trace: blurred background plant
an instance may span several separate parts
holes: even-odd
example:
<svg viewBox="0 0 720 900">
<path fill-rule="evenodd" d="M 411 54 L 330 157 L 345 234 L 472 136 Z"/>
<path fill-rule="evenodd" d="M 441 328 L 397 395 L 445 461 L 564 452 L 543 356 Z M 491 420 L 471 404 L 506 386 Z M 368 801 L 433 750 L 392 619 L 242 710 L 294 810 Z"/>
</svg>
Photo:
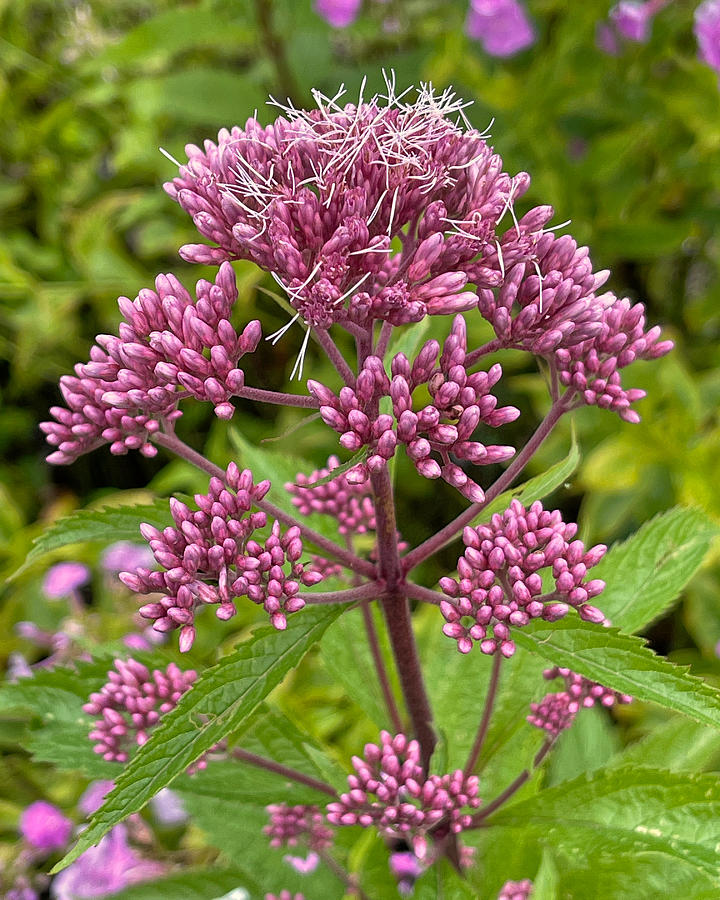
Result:
<svg viewBox="0 0 720 900">
<path fill-rule="evenodd" d="M 648 303 L 650 321 L 664 323 L 677 351 L 636 376 L 654 381 L 650 397 L 639 405 L 642 429 L 586 409 L 575 416 L 583 462 L 556 502 L 579 515 L 585 540 L 615 542 L 675 503 L 697 506 L 720 522 L 720 419 L 720 92 L 708 53 L 700 60 L 693 30 L 693 3 L 633 4 L 656 13 L 638 41 L 606 0 L 511 2 L 526 23 L 526 41 L 504 53 L 488 37 L 488 2 L 460 0 L 397 0 L 333 3 L 322 0 L 204 0 L 180 3 L 136 0 L 0 0 L 0 392 L 0 568 L 7 577 L 22 565 L 33 537 L 55 519 L 77 508 L 204 488 L 203 479 L 179 462 L 94 452 L 68 468 L 50 469 L 38 423 L 58 398 L 57 380 L 86 355 L 95 334 L 114 329 L 117 295 L 133 296 L 161 271 L 172 271 L 189 284 L 205 273 L 178 260 L 177 247 L 193 238 L 185 214 L 160 190 L 175 168 L 158 147 L 181 159 L 184 147 L 263 110 L 267 94 L 310 105 L 313 86 L 332 95 L 343 81 L 352 100 L 367 75 L 369 93 L 382 85 L 381 68 L 394 69 L 400 86 L 431 80 L 473 101 L 467 116 L 481 130 L 491 125 L 492 142 L 510 171 L 528 170 L 534 179 L 523 207 L 549 202 L 577 239 L 590 245 L 596 268 L 611 268 L 611 289 Z M 32 666 L 71 661 L 92 650 L 142 649 L 147 638 L 133 619 L 136 604 L 113 579 L 106 542 L 43 555 L 6 587 L 0 609 L 0 659 L 12 677 Z M 678 609 L 651 628 L 655 648 L 713 678 L 720 678 L 720 566 L 716 557 L 696 576 Z M 303 691 L 282 690 L 278 701 L 309 732 L 335 741 L 344 755 L 373 734 L 339 688 L 329 688 L 318 654 L 312 654 L 290 680 Z M 43 795 L 43 768 L 17 747 L 31 723 L 8 715 L 2 724 L 0 830 L 6 857 L 22 810 Z M 404 481 L 399 517 L 404 538 L 415 544 L 458 511 L 456 493 L 413 476 L 400 459 L 396 477 Z M 274 283 L 240 262 L 238 318 L 260 317 L 267 334 L 288 318 L 272 297 Z M 516 423 L 518 442 L 527 436 L 545 395 L 539 374 L 511 354 L 502 357 L 514 403 L 529 414 Z M 303 416 L 285 409 L 276 420 L 248 402 L 239 407 L 233 426 L 252 443 L 287 433 Z M 286 382 L 299 342 L 292 332 L 280 343 L 258 349 L 259 387 L 277 388 Z M 234 455 L 210 411 L 190 408 L 181 428 L 197 446 L 210 446 L 218 463 Z M 206 628 L 191 664 L 205 666 L 255 620 L 246 610 L 233 633 Z M 293 449 L 314 468 L 327 462 L 326 436 L 309 427 L 292 434 Z M 52 800 L 70 810 L 95 771 L 84 770 L 84 781 L 71 774 L 54 779 Z M 87 576 L 55 594 L 47 572 L 59 561 L 78 562 Z M 649 727 L 646 712 L 623 709 L 623 735 L 606 736 L 610 750 Z M 567 453 L 571 434 L 565 429 L 545 447 L 534 464 L 538 472 Z M 426 578 L 437 578 L 454 559 L 451 552 L 427 567 Z M 174 831 L 154 849 L 167 855 L 181 854 Z M 310 359 L 311 376 L 322 378 L 319 355 Z M 273 454 L 285 444 L 260 445 Z M 199 844 L 193 832 L 183 847 Z"/>
</svg>

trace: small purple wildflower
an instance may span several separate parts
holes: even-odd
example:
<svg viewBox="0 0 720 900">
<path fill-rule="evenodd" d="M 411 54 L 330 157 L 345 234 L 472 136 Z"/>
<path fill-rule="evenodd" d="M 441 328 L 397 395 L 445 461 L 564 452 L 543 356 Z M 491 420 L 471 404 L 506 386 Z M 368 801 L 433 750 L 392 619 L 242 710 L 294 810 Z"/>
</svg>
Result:
<svg viewBox="0 0 720 900">
<path fill-rule="evenodd" d="M 102 555 L 101 564 L 105 572 L 111 575 L 116 575 L 120 572 L 152 565 L 152 555 L 147 545 L 139 544 L 128 541 L 119 541 L 108 546 Z"/>
<path fill-rule="evenodd" d="M 419 859 L 412 852 L 406 851 L 391 853 L 389 865 L 391 871 L 397 881 L 398 892 L 407 897 L 413 893 L 415 882 L 423 872 L 425 868 Z"/>
<path fill-rule="evenodd" d="M 627 704 L 632 702 L 632 697 L 603 686 L 565 668 L 557 667 L 543 671 L 544 678 L 548 680 L 562 678 L 565 683 L 565 691 L 548 694 L 538 703 L 531 703 L 531 714 L 526 718 L 531 724 L 546 731 L 552 736 L 556 736 L 571 726 L 580 709 L 592 707 L 597 704 L 607 707 L 617 704 Z"/>
<path fill-rule="evenodd" d="M 649 37 L 651 20 L 656 11 L 652 2 L 634 2 L 634 0 L 623 0 L 613 7 L 610 13 L 610 19 L 620 35 L 627 40 L 634 42 L 646 42 Z"/>
<path fill-rule="evenodd" d="M 282 858 L 286 862 L 300 874 L 304 875 L 312 873 L 317 869 L 320 861 L 320 857 L 315 851 L 310 851 L 306 857 L 287 855 Z"/>
<path fill-rule="evenodd" d="M 460 769 L 450 774 L 425 776 L 420 761 L 420 750 L 417 740 L 408 740 L 404 734 L 393 736 L 383 730 L 380 745 L 366 744 L 363 758 L 353 756 L 352 763 L 356 774 L 348 776 L 349 792 L 342 794 L 339 801 L 327 805 L 327 818 L 330 823 L 338 826 L 359 825 L 365 827 L 376 826 L 385 836 L 407 841 L 421 860 L 426 856 L 427 832 L 435 825 L 434 835 L 440 839 L 450 833 L 457 834 L 471 823 L 471 815 L 466 811 L 480 806 L 478 794 L 478 777 L 471 775 L 466 777 Z"/>
<path fill-rule="evenodd" d="M 274 804 L 266 808 L 271 821 L 263 830 L 270 838 L 270 846 L 276 848 L 284 846 L 295 847 L 301 839 L 312 850 L 324 850 L 333 844 L 333 831 L 327 827 L 323 814 L 317 806 L 301 805 Z"/>
<path fill-rule="evenodd" d="M 89 582 L 91 573 L 89 567 L 79 562 L 69 561 L 59 563 L 51 567 L 46 574 L 43 581 L 43 592 L 50 599 L 61 599 L 72 595 L 81 587 Z"/>
<path fill-rule="evenodd" d="M 21 815 L 19 826 L 19 830 L 25 841 L 35 849 L 48 853 L 61 849 L 66 846 L 72 833 L 73 823 L 55 806 L 44 801 L 37 801 L 26 808 Z"/>
<path fill-rule="evenodd" d="M 168 788 L 163 788 L 151 799 L 150 804 L 155 818 L 157 822 L 164 826 L 176 826 L 184 824 L 188 819 L 188 815 L 183 804 L 181 796 L 176 792 Z"/>
<path fill-rule="evenodd" d="M 348 26 L 354 22 L 358 15 L 363 0 L 314 0 L 314 5 L 316 12 L 334 28 L 343 28 Z"/>
<path fill-rule="evenodd" d="M 503 886 L 498 896 L 498 900 L 527 900 L 531 897 L 533 889 L 533 884 L 531 880 L 527 879 L 520 881 L 507 881 Z"/>
<path fill-rule="evenodd" d="M 458 561 L 459 580 L 449 577 L 440 579 L 441 590 L 452 600 L 441 602 L 440 607 L 447 624 L 443 628 L 443 633 L 457 641 L 459 651 L 468 654 L 474 642 L 479 642 L 482 653 L 493 654 L 498 651 L 508 658 L 516 651 L 511 636 L 511 627 L 520 627 L 539 617 L 551 622 L 564 617 L 572 605 L 585 621 L 604 622 L 604 614 L 587 602 L 601 593 L 605 585 L 600 579 L 585 581 L 587 570 L 599 562 L 607 548 L 603 545 L 597 545 L 586 551 L 582 542 L 574 539 L 578 525 L 564 522 L 559 511 L 546 511 L 538 500 L 527 509 L 514 499 L 504 514 L 495 514 L 487 525 L 464 529 L 465 554 Z M 551 566 L 555 590 L 543 595 L 540 571 Z"/>
<path fill-rule="evenodd" d="M 471 0 L 465 27 L 468 36 L 481 42 L 483 48 L 489 55 L 502 58 L 511 56 L 532 45 L 535 40 L 535 33 L 524 5 L 518 0 Z"/>
<path fill-rule="evenodd" d="M 107 761 L 127 762 L 133 745 L 142 745 L 148 740 L 148 733 L 158 722 L 162 714 L 174 708 L 183 694 L 192 686 L 197 676 L 194 670 L 182 671 L 173 663 L 168 664 L 164 672 L 156 669 L 151 673 L 147 667 L 131 658 L 126 661 L 116 659 L 114 669 L 108 672 L 109 680 L 100 691 L 92 694 L 83 708 L 88 714 L 101 716 L 90 733 L 90 739 L 97 741 L 93 749 Z"/>
<path fill-rule="evenodd" d="M 699 56 L 702 61 L 715 70 L 720 74 L 720 0 L 705 0 L 695 9 L 694 20 L 694 31 L 698 45 Z"/>
</svg>

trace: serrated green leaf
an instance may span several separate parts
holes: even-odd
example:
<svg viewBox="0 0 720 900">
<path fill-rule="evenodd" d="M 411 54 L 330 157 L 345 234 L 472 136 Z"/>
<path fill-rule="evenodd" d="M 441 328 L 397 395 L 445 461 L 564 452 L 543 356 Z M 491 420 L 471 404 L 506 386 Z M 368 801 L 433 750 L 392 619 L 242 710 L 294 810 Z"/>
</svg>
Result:
<svg viewBox="0 0 720 900">
<path fill-rule="evenodd" d="M 259 627 L 248 641 L 203 674 L 172 711 L 168 713 L 116 780 L 116 785 L 72 849 L 55 869 L 63 868 L 96 843 L 110 828 L 141 808 L 162 788 L 168 785 L 194 761 L 242 723 L 280 682 L 288 671 L 295 666 L 341 612 L 338 608 L 331 607 L 326 609 L 310 608 L 289 619 L 287 630 L 279 632 L 270 626 Z"/>
<path fill-rule="evenodd" d="M 605 768 L 632 765 L 680 771 L 696 772 L 707 766 L 714 760 L 720 757 L 720 737 L 715 730 L 682 717 L 674 717 L 669 720 L 656 726 L 644 737 L 631 744 L 610 759 Z"/>
<path fill-rule="evenodd" d="M 691 867 L 720 887 L 720 786 L 715 776 L 694 776 L 648 769 L 624 768 L 582 777 L 542 791 L 539 795 L 501 810 L 491 818 L 493 827 L 522 830 L 523 834 L 580 861 L 588 854 L 659 854 Z"/>
<path fill-rule="evenodd" d="M 232 892 L 232 900 L 249 900 L 262 895 L 262 888 L 247 873 L 237 869 L 223 869 L 214 867 L 210 869 L 190 869 L 145 883 L 134 885 L 112 895 L 115 900 L 179 900 L 222 900 Z"/>
<path fill-rule="evenodd" d="M 141 540 L 139 528 L 141 523 L 146 522 L 161 529 L 172 523 L 168 500 L 159 499 L 150 504 L 107 507 L 100 509 L 84 509 L 58 520 L 35 539 L 24 564 L 12 577 L 16 578 L 33 564 L 51 552 L 63 547 L 79 543 L 109 543 L 123 540 L 136 541 Z"/>
<path fill-rule="evenodd" d="M 561 620 L 551 625 L 540 623 L 516 630 L 513 636 L 518 645 L 534 651 L 554 665 L 567 667 L 584 676 L 618 691 L 632 695 L 635 699 L 655 703 L 665 708 L 672 709 L 698 721 L 720 729 L 720 693 L 698 677 L 690 675 L 686 667 L 677 666 L 652 652 L 641 638 L 621 634 L 614 628 L 606 628 L 572 618 Z"/>
<path fill-rule="evenodd" d="M 601 596 L 599 603 L 608 619 L 626 632 L 634 632 L 651 623 L 669 608 L 700 566 L 717 531 L 717 527 L 699 510 L 677 507 L 652 519 L 625 541 L 614 546 L 592 571 L 592 577 L 606 580 L 606 587 Z"/>
</svg>

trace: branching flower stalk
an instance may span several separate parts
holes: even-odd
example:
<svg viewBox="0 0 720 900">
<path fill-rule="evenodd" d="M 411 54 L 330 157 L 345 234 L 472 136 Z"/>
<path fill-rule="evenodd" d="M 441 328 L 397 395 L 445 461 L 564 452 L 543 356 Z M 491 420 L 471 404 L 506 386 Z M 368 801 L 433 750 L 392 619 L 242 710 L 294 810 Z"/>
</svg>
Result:
<svg viewBox="0 0 720 900">
<path fill-rule="evenodd" d="M 636 359 L 656 359 L 672 349 L 657 327 L 646 329 L 643 306 L 601 290 L 610 273 L 594 272 L 588 250 L 548 225 L 555 212 L 548 205 L 531 208 L 519 218 L 515 208 L 530 185 L 529 175 L 504 173 L 501 159 L 465 118 L 465 105 L 449 88 L 438 95 L 429 84 L 399 93 L 391 76 L 384 93 L 347 103 L 316 91 L 314 111 L 281 105 L 277 121 L 264 127 L 254 117 L 195 148 L 165 190 L 190 216 L 205 242 L 181 247 L 184 260 L 219 267 L 214 282 L 198 281 L 194 296 L 172 275 L 161 275 L 134 300 L 121 297 L 118 335 L 99 335 L 88 361 L 60 380 L 64 402 L 42 426 L 53 449 L 48 461 L 63 465 L 107 443 L 112 454 L 171 452 L 209 475 L 208 489 L 188 504 L 170 500 L 171 528 L 141 527 L 156 564 L 120 574 L 131 591 L 150 596 L 139 612 L 160 632 L 179 630 L 180 650 L 190 649 L 207 606 L 227 622 L 245 601 L 261 606 L 278 631 L 310 604 L 339 604 L 360 610 L 391 730 L 353 759 L 346 792 L 239 748 L 230 755 L 333 796 L 327 809 L 271 806 L 273 842 L 307 837 L 312 852 L 325 853 L 324 840 L 334 827 L 376 828 L 392 848 L 398 882 L 407 885 L 443 854 L 461 869 L 472 861 L 457 839 L 464 830 L 479 827 L 520 789 L 583 707 L 629 702 L 627 698 L 563 668 L 546 675 L 565 679 L 565 689 L 532 705 L 528 721 L 549 734 L 534 762 L 510 784 L 483 787 L 494 799 L 481 808 L 478 780 L 503 668 L 512 666 L 516 631 L 538 618 L 549 625 L 567 615 L 601 625 L 603 582 L 588 574 L 607 548 L 585 547 L 559 511 L 515 501 L 483 520 L 483 512 L 513 485 L 562 417 L 583 404 L 613 411 L 630 424 L 640 421 L 634 405 L 645 392 L 624 386 L 620 373 Z M 353 464 L 345 467 L 333 453 L 325 468 L 278 485 L 232 462 L 225 471 L 176 435 L 183 405 L 191 399 L 211 403 L 218 418 L 227 422 L 242 401 L 314 410 Z M 436 732 L 413 627 L 411 601 L 435 608 L 439 626 L 460 652 L 493 656 L 490 679 L 473 746 L 462 771 L 433 773 Z M 309 379 L 303 394 L 246 385 L 245 365 L 263 337 L 259 320 L 238 329 L 230 323 L 237 296 L 232 260 L 252 260 L 279 284 L 295 314 L 271 341 L 303 332 L 291 378 L 301 380 L 310 336 L 326 355 L 337 384 Z M 89 702 L 87 711 L 103 715 L 92 734 L 105 757 L 123 761 L 194 680 L 195 673 L 151 673 L 129 660 Z M 402 539 L 389 463 L 402 451 L 422 478 L 443 481 L 469 502 L 465 511 L 410 550 Z M 531 353 L 548 379 L 549 409 L 523 448 L 502 444 L 502 427 L 522 414 L 515 406 L 500 407 L 494 392 L 503 368 L 488 358 L 509 349 Z M 448 544 L 463 539 L 456 571 L 439 580 L 440 590 L 408 580 L 410 573 Z M 390 351 L 396 331 L 435 316 L 449 317 L 442 343 L 433 338 L 406 353 Z M 409 725 L 406 731 L 370 608 L 380 603 Z M 303 520 L 311 512 L 334 522 L 328 538 Z M 477 347 L 468 343 L 481 319 L 495 334 Z M 354 345 L 354 359 L 346 359 L 335 339 L 344 330 Z M 482 477 L 483 465 L 508 464 L 494 483 Z M 354 535 L 370 536 L 372 548 L 364 554 Z"/>
</svg>

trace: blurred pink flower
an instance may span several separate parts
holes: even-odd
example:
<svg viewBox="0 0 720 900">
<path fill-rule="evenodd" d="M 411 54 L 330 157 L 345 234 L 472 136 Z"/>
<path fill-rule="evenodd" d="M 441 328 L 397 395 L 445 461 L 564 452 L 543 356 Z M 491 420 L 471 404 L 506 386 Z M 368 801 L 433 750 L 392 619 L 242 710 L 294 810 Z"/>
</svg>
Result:
<svg viewBox="0 0 720 900">
<path fill-rule="evenodd" d="M 71 835 L 73 824 L 57 807 L 44 801 L 37 801 L 25 809 L 20 819 L 19 830 L 24 839 L 34 848 L 45 852 L 49 852 L 63 848 L 67 843 Z"/>
<path fill-rule="evenodd" d="M 315 6 L 316 12 L 332 26 L 336 28 L 343 28 L 353 23 L 357 17 L 363 0 L 315 0 Z"/>
<path fill-rule="evenodd" d="M 699 57 L 708 65 L 720 73 L 720 0 L 706 0 L 696 8 L 694 16 L 694 29 L 699 51 Z"/>
<path fill-rule="evenodd" d="M 114 787 L 114 782 L 111 780 L 99 780 L 91 783 L 78 801 L 78 808 L 84 815 L 89 816 L 93 814 L 102 804 L 105 797 Z"/>
<path fill-rule="evenodd" d="M 473 39 L 480 41 L 485 51 L 492 56 L 503 57 L 511 56 L 533 44 L 535 37 L 534 31 L 526 10 L 519 0 L 471 0 L 466 26 L 466 33 Z"/>
<path fill-rule="evenodd" d="M 51 567 L 46 574 L 43 583 L 43 590 L 48 599 L 60 599 L 71 595 L 79 588 L 88 583 L 91 573 L 87 566 L 79 562 L 68 561 L 59 563 Z"/>
<path fill-rule="evenodd" d="M 116 575 L 120 572 L 143 567 L 151 567 L 154 562 L 152 554 L 147 545 L 138 544 L 128 541 L 119 541 L 108 546 L 102 555 L 101 564 L 105 572 Z"/>
</svg>

